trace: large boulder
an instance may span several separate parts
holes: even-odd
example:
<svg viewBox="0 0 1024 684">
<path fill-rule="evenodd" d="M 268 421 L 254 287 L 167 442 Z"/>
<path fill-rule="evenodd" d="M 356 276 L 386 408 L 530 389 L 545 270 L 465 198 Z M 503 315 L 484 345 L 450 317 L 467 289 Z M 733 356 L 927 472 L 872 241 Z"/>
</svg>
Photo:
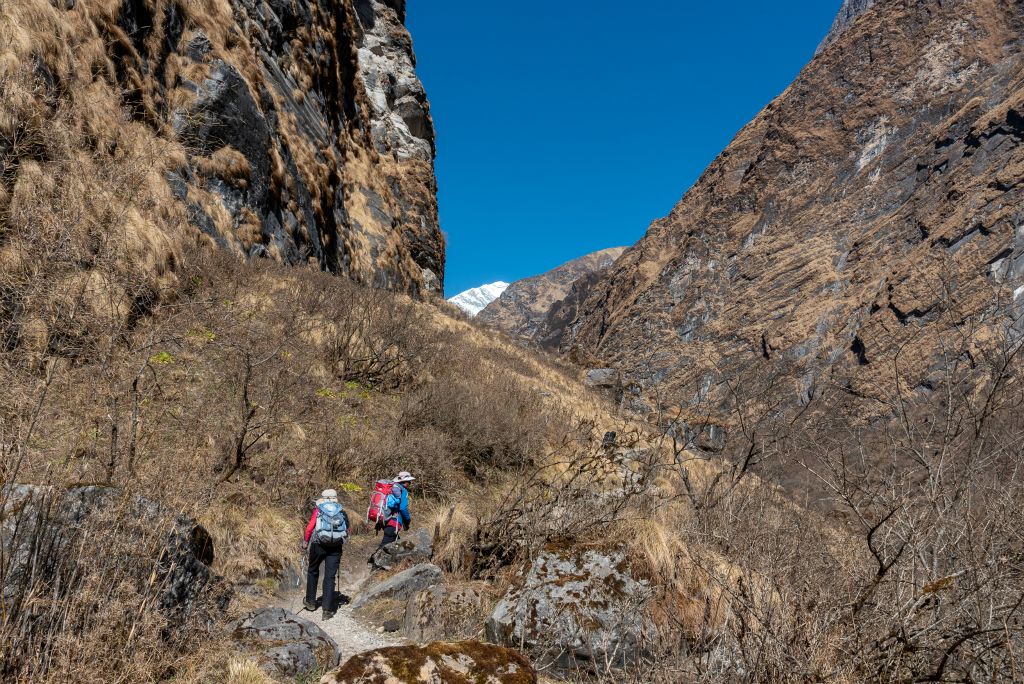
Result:
<svg viewBox="0 0 1024 684">
<path fill-rule="evenodd" d="M 93 485 L 65 488 L 35 485 L 10 485 L 0 490 L 0 569 L 3 602 L 11 610 L 17 610 L 32 590 L 38 592 L 45 586 L 56 595 L 75 590 L 76 583 L 92 564 L 89 555 L 95 548 L 82 545 L 81 540 L 88 537 L 94 544 L 121 544 L 134 555 L 133 561 L 119 564 L 125 574 L 121 581 L 134 581 L 141 593 L 154 593 L 154 604 L 169 615 L 180 617 L 191 614 L 202 604 L 216 603 L 222 609 L 229 598 L 223 581 L 209 569 L 214 559 L 213 541 L 207 531 L 192 518 L 171 512 L 157 503 L 117 488 Z"/>
<path fill-rule="evenodd" d="M 594 663 L 626 664 L 635 662 L 642 653 L 643 638 L 651 627 L 643 609 L 653 593 L 648 583 L 633 578 L 622 553 L 605 553 L 590 550 L 580 553 L 542 552 L 494 609 L 485 626 L 487 639 L 495 643 L 528 649 L 540 661 L 560 667 L 587 667 Z"/>
<path fill-rule="evenodd" d="M 321 684 L 376 684 L 384 682 L 398 684 L 421 682 L 432 684 L 534 684 L 538 681 L 536 672 L 525 657 L 511 649 L 475 641 L 454 642 L 436 642 L 423 646 L 405 646 L 384 648 L 359 654 L 348 660 L 342 668 L 326 675 L 320 680 Z"/>
<path fill-rule="evenodd" d="M 281 676 L 289 678 L 305 677 L 311 673 L 338 666 L 341 661 L 341 651 L 337 643 L 317 625 L 309 620 L 291 613 L 282 608 L 265 608 L 249 614 L 236 624 L 233 633 L 235 639 L 243 649 L 257 652 L 260 668 L 272 676 Z"/>
<path fill-rule="evenodd" d="M 405 636 L 416 642 L 428 642 L 438 640 L 463 639 L 476 636 L 482 619 L 483 601 L 481 593 L 470 587 L 448 588 L 440 584 L 418 592 L 411 597 L 407 605 L 404 623 Z"/>
<path fill-rule="evenodd" d="M 352 606 L 356 609 L 363 608 L 375 601 L 387 599 L 405 601 L 416 592 L 441 582 L 443 578 L 443 571 L 435 565 L 427 563 L 423 563 L 401 572 L 369 588 L 358 596 Z"/>
<path fill-rule="evenodd" d="M 375 551 L 371 558 L 371 562 L 379 569 L 389 570 L 405 561 L 418 562 L 428 561 L 432 556 L 432 540 L 429 534 L 424 530 L 418 530 L 412 533 L 406 533 L 400 540 L 387 545 Z"/>
</svg>

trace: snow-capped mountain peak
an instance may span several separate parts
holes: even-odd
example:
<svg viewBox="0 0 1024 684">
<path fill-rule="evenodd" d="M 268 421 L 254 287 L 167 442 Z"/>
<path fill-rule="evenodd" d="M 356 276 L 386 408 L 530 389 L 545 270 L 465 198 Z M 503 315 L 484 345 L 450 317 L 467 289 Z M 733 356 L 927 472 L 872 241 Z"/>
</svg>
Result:
<svg viewBox="0 0 1024 684">
<path fill-rule="evenodd" d="M 471 316 L 475 316 L 489 304 L 500 296 L 509 287 L 509 283 L 500 281 L 484 285 L 466 290 L 448 299 L 448 301 L 454 304 Z"/>
</svg>

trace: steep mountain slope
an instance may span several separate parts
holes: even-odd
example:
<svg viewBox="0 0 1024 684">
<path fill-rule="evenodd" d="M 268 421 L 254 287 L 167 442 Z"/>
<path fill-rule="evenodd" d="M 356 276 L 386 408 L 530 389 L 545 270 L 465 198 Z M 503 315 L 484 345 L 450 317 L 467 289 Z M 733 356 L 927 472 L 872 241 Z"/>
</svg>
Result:
<svg viewBox="0 0 1024 684">
<path fill-rule="evenodd" d="M 787 365 L 798 395 L 833 381 L 862 397 L 912 389 L 928 394 L 951 363 L 972 363 L 984 343 L 997 344 L 1015 314 L 1024 252 L 1024 146 L 1024 16 L 1021 3 L 974 0 L 955 2 L 882 0 L 865 11 L 808 65 L 793 84 L 746 126 L 667 217 L 653 223 L 645 237 L 613 266 L 591 293 L 562 348 L 577 348 L 618 365 L 643 384 L 656 384 L 683 403 L 715 395 L 711 388 L 734 369 L 771 364 Z"/>
<path fill-rule="evenodd" d="M 433 169 L 434 134 L 425 93 L 415 74 L 411 38 L 403 26 L 405 0 L 298 0 L 293 2 L 238 0 L 105 0 L 89 3 L 12 0 L 0 7 L 0 219 L 6 239 L 5 266 L 17 267 L 44 258 L 23 245 L 39 241 L 67 243 L 86 271 L 99 269 L 104 260 L 117 264 L 103 272 L 131 272 L 137 289 L 160 290 L 183 245 L 197 238 L 249 257 L 268 257 L 293 264 L 310 264 L 375 286 L 418 292 L 443 288 L 444 244 L 438 225 Z M 61 235 L 32 234 L 49 227 Z"/>
<path fill-rule="evenodd" d="M 821 52 L 849 27 L 857 18 L 875 4 L 876 0 L 844 0 L 828 33 L 817 49 L 816 54 Z"/>
<path fill-rule="evenodd" d="M 509 283 L 499 281 L 484 285 L 466 290 L 452 297 L 448 301 L 457 306 L 471 316 L 476 316 L 486 307 L 495 300 L 509 287 Z"/>
<path fill-rule="evenodd" d="M 505 290 L 502 295 L 488 305 L 478 316 L 481 321 L 517 337 L 529 340 L 552 335 L 545 324 L 549 317 L 552 321 L 561 320 L 559 313 L 562 303 L 571 292 L 576 282 L 609 267 L 623 252 L 626 248 L 610 248 L 579 257 L 543 274 L 516 281 Z"/>
</svg>

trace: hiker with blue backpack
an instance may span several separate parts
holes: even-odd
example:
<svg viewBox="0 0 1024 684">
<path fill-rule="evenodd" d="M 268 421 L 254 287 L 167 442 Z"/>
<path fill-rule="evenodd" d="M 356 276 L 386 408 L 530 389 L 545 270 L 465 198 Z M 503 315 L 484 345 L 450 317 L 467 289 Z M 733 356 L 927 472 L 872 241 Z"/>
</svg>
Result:
<svg viewBox="0 0 1024 684">
<path fill-rule="evenodd" d="M 339 567 L 344 543 L 348 536 L 349 522 L 347 515 L 339 503 L 337 493 L 334 489 L 328 489 L 323 491 L 316 504 L 305 532 L 303 548 L 308 550 L 308 560 L 306 593 L 303 605 L 306 610 L 315 611 L 317 607 L 316 602 L 317 587 L 320 573 L 320 565 L 324 564 L 323 592 L 322 607 L 324 620 L 332 618 L 335 613 L 335 582 Z"/>
</svg>

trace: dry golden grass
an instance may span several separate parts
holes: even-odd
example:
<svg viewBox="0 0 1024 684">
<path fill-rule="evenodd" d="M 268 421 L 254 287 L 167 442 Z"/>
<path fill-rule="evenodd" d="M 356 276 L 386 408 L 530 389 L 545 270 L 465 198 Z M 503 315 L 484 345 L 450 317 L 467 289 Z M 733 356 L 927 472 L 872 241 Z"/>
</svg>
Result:
<svg viewBox="0 0 1024 684">
<path fill-rule="evenodd" d="M 256 664 L 249 660 L 241 659 L 233 659 L 228 665 L 227 677 L 224 684 L 271 684 L 274 680 L 265 674 Z"/>
<path fill-rule="evenodd" d="M 249 581 L 275 574 L 288 567 L 297 565 L 299 557 L 297 527 L 302 524 L 300 516 L 285 517 L 282 512 L 254 498 L 244 505 L 216 503 L 204 511 L 199 520 L 212 534 L 217 552 L 217 558 L 213 567 L 216 572 L 239 581 Z"/>
</svg>

